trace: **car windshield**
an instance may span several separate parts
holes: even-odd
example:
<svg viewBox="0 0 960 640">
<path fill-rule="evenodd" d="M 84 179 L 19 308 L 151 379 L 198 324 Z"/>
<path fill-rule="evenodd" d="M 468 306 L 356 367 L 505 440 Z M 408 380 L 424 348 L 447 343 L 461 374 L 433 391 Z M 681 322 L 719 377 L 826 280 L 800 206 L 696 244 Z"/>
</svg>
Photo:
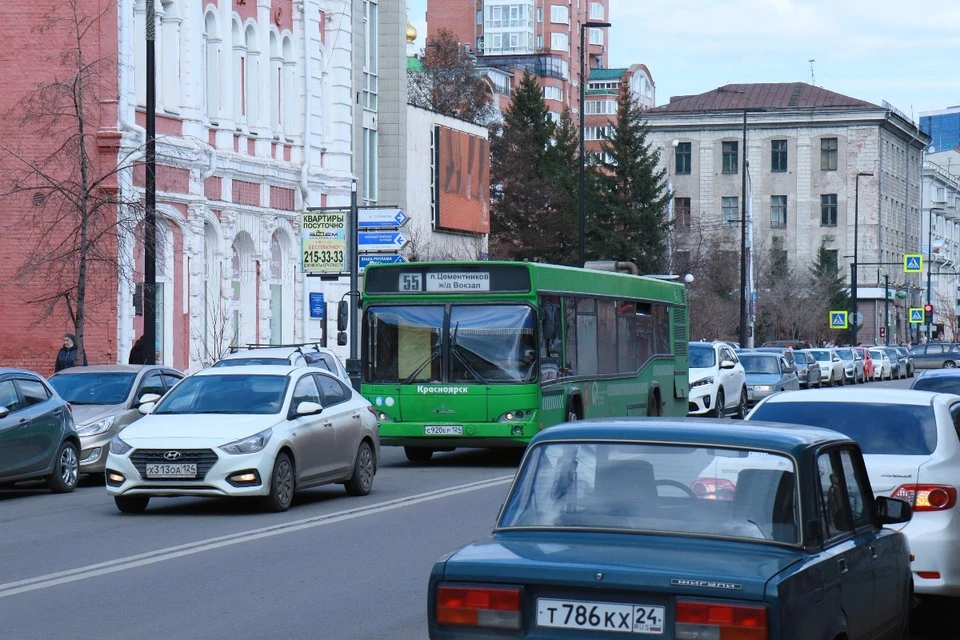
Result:
<svg viewBox="0 0 960 640">
<path fill-rule="evenodd" d="M 213 365 L 215 367 L 222 367 L 245 366 L 256 365 L 291 366 L 290 360 L 285 358 L 267 357 L 252 357 L 243 357 L 222 359 Z"/>
<path fill-rule="evenodd" d="M 103 373 L 64 373 L 53 376 L 48 380 L 50 384 L 64 400 L 75 405 L 114 405 L 126 403 L 137 374 L 133 372 Z"/>
<path fill-rule="evenodd" d="M 750 416 L 750 420 L 759 420 L 811 426 L 829 429 L 842 433 L 858 442 L 864 454 L 915 455 L 928 455 L 935 450 L 937 443 L 937 427 L 933 408 L 929 405 L 858 402 L 819 402 L 803 400 L 797 401 L 768 402 L 758 406 Z"/>
<path fill-rule="evenodd" d="M 535 328 L 535 314 L 532 306 L 516 305 L 451 305 L 449 310 L 442 306 L 394 306 L 372 307 L 366 311 L 363 340 L 369 356 L 364 368 L 364 381 L 383 383 L 444 382 L 495 384 L 533 382 L 537 377 L 538 365 Z"/>
<path fill-rule="evenodd" d="M 841 359 L 847 361 L 856 359 L 852 349 L 839 349 L 835 352 Z"/>
<path fill-rule="evenodd" d="M 692 344 L 689 347 L 689 364 L 690 368 L 708 368 L 716 366 L 716 356 L 715 351 L 712 345 Z"/>
<path fill-rule="evenodd" d="M 911 388 L 913 389 L 941 393 L 950 393 L 960 395 L 960 377 L 956 376 L 922 376 L 915 380 Z"/>
<path fill-rule="evenodd" d="M 219 374 L 221 375 L 202 375 L 185 378 L 170 391 L 160 402 L 151 414 L 278 414 L 282 408 L 288 382 L 287 376 L 257 374 L 253 375 Z"/>
<path fill-rule="evenodd" d="M 785 456 L 741 449 L 715 449 L 684 445 L 561 442 L 538 445 L 526 456 L 517 480 L 504 506 L 497 528 L 610 529 L 640 532 L 695 534 L 792 543 L 798 543 L 794 463 Z"/>
<path fill-rule="evenodd" d="M 778 375 L 780 372 L 779 359 L 775 355 L 774 357 L 748 354 L 740 354 L 740 361 L 744 369 L 746 374 L 771 374 Z"/>
<path fill-rule="evenodd" d="M 830 352 L 825 350 L 816 350 L 808 352 L 814 357 L 814 359 L 820 362 L 830 362 L 832 358 Z"/>
<path fill-rule="evenodd" d="M 878 350 L 871 350 L 869 351 L 871 358 L 871 359 L 875 359 L 882 360 L 883 358 L 883 353 Z"/>
<path fill-rule="evenodd" d="M 884 351 L 888 356 L 891 361 L 897 361 L 899 358 L 899 354 L 893 349 L 884 349 Z"/>
</svg>

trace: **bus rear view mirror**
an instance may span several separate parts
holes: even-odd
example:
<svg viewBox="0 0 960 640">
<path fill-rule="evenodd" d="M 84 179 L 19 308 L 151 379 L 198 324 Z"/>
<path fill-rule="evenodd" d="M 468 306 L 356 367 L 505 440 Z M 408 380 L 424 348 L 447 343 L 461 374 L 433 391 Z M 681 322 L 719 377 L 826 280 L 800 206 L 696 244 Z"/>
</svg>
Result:
<svg viewBox="0 0 960 640">
<path fill-rule="evenodd" d="M 338 332 L 344 332 L 347 328 L 349 308 L 346 300 L 342 300 L 338 303 L 337 326 Z M 340 339 L 338 335 L 338 344 Z"/>
<path fill-rule="evenodd" d="M 547 343 L 557 338 L 558 328 L 556 322 L 556 307 L 552 303 L 548 303 L 541 308 L 541 332 L 544 339 Z"/>
</svg>

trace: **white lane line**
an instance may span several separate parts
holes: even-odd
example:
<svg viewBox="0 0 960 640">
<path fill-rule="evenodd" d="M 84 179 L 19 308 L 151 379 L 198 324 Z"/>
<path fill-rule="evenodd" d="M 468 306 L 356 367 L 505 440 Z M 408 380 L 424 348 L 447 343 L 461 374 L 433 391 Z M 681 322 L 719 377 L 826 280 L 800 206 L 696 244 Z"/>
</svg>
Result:
<svg viewBox="0 0 960 640">
<path fill-rule="evenodd" d="M 0 585 L 0 598 L 16 595 L 118 572 L 229 546 L 368 516 L 470 492 L 502 485 L 512 481 L 514 476 L 509 475 L 410 496 L 362 507 L 222 536 L 215 537 L 95 564 Z"/>
</svg>

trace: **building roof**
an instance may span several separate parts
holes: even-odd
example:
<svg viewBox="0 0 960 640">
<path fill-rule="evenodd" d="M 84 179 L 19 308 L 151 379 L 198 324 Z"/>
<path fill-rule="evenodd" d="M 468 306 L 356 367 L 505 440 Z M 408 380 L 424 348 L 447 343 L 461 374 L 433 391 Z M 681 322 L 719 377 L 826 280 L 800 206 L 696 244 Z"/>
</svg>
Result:
<svg viewBox="0 0 960 640">
<path fill-rule="evenodd" d="M 628 70 L 625 68 L 591 68 L 589 71 L 589 81 L 611 81 L 615 80 L 619 81 Z"/>
<path fill-rule="evenodd" d="M 880 109 L 881 107 L 865 101 L 853 98 L 802 82 L 784 83 L 732 84 L 723 86 L 702 94 L 670 97 L 670 103 L 648 110 L 646 114 L 669 113 L 682 113 L 753 109 L 764 109 L 768 110 L 813 108 Z"/>
</svg>

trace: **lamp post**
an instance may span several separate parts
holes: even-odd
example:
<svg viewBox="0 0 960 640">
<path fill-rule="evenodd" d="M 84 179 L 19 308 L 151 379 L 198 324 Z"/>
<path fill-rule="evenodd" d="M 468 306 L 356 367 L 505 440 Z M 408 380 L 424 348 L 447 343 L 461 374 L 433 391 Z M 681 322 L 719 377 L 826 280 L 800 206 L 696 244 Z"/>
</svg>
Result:
<svg viewBox="0 0 960 640">
<path fill-rule="evenodd" d="M 942 213 L 944 209 L 936 207 L 929 208 L 928 229 L 928 241 L 927 264 L 927 299 L 926 304 L 932 306 L 932 243 L 933 215 L 934 211 Z M 928 343 L 932 337 L 932 321 L 933 313 L 931 311 L 927 328 L 927 339 Z"/>
<path fill-rule="evenodd" d="M 586 75 L 585 62 L 586 58 L 585 51 L 586 46 L 585 39 L 585 32 L 587 28 L 610 28 L 612 23 L 588 21 L 580 24 L 580 72 L 579 95 L 580 120 L 579 133 L 579 167 L 578 190 L 578 225 L 579 263 L 582 268 L 586 263 L 585 246 L 585 136 L 585 97 Z"/>
<path fill-rule="evenodd" d="M 859 179 L 862 177 L 872 177 L 874 174 L 870 172 L 858 172 L 855 177 L 855 209 L 854 232 L 854 247 L 853 262 L 851 266 L 851 300 L 852 318 L 851 341 L 852 346 L 858 346 L 857 336 L 858 330 L 857 320 L 858 316 L 858 236 L 859 214 Z"/>
<path fill-rule="evenodd" d="M 156 136 L 155 132 L 156 116 L 155 45 L 156 19 L 155 0 L 146 0 L 146 70 L 146 119 L 145 124 L 146 144 L 144 156 L 145 172 L 144 259 L 144 279 L 142 302 L 144 323 L 143 336 L 146 350 L 144 364 L 156 364 L 156 176 Z"/>
</svg>

